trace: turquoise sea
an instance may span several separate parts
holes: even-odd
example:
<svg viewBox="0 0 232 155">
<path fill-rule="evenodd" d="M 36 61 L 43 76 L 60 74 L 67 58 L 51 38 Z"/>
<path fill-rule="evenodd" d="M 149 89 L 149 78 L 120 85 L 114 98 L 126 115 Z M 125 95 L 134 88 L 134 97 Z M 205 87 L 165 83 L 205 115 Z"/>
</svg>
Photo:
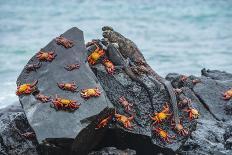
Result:
<svg viewBox="0 0 232 155">
<path fill-rule="evenodd" d="M 71 0 L 67 1 L 57 0 L 0 0 L 0 108 L 19 100 L 15 95 L 16 86 L 15 82 L 17 77 L 27 62 L 40 48 L 45 46 L 50 40 L 59 35 L 68 29 L 74 26 L 78 27 L 84 31 L 85 39 L 86 42 L 92 39 L 101 37 L 101 27 L 105 25 L 109 25 L 135 42 L 141 50 L 149 63 L 159 74 L 164 76 L 168 73 L 172 72 L 176 72 L 189 75 L 192 74 L 199 75 L 202 68 L 217 69 L 232 72 L 232 0 L 113 0 Z"/>
</svg>

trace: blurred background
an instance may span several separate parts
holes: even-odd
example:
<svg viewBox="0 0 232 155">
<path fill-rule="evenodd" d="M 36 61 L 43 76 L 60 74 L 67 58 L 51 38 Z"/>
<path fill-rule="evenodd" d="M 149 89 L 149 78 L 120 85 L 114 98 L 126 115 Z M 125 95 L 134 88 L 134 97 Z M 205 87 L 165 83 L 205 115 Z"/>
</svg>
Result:
<svg viewBox="0 0 232 155">
<path fill-rule="evenodd" d="M 113 1 L 101 0 L 70 0 L 66 1 L 58 0 L 29 0 L 25 1 L 21 0 L 2 0 L 0 3 L 0 89 L 0 108 L 10 104 L 18 100 L 15 94 L 16 86 L 15 82 L 22 69 L 31 57 L 55 37 L 59 35 L 68 29 L 75 26 L 83 30 L 86 42 L 94 38 L 101 38 L 101 27 L 108 24 L 121 33 L 135 42 L 141 50 L 148 62 L 160 75 L 164 76 L 168 73 L 175 72 L 188 75 L 192 74 L 199 75 L 202 68 L 224 70 L 232 73 L 232 0 L 131 0 L 117 0 Z"/>
</svg>

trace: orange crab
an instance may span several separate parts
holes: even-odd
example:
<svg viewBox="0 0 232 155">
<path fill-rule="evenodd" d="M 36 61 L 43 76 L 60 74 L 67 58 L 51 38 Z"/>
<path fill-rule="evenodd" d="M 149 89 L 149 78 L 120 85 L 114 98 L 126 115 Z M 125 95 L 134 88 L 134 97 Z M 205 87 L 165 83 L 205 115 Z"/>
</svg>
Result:
<svg viewBox="0 0 232 155">
<path fill-rule="evenodd" d="M 61 37 L 56 37 L 56 39 L 55 39 L 58 45 L 61 45 L 65 47 L 66 48 L 70 48 L 74 46 L 74 42 L 64 37 L 60 36 Z"/>
<path fill-rule="evenodd" d="M 52 100 L 53 105 L 53 109 L 54 108 L 57 110 L 69 110 L 73 111 L 79 108 L 81 104 L 77 104 L 77 101 L 72 100 L 63 98 L 61 98 L 56 95 L 55 99 Z"/>
<path fill-rule="evenodd" d="M 75 83 L 76 82 L 71 82 L 73 83 L 57 83 L 58 87 L 63 90 L 68 90 L 69 91 L 76 92 L 77 87 Z"/>
<path fill-rule="evenodd" d="M 31 84 L 28 83 L 24 84 L 21 85 L 17 87 L 16 95 L 19 95 L 17 96 L 25 94 L 30 94 L 36 90 L 36 86 L 38 82 L 38 80 L 35 81 Z"/>
<path fill-rule="evenodd" d="M 172 129 L 174 129 L 179 135 L 186 136 L 189 134 L 189 130 L 184 128 L 182 124 L 182 122 L 180 122 L 176 124 L 173 119 L 171 122 Z"/>
<path fill-rule="evenodd" d="M 109 74 L 113 74 L 115 70 L 115 67 L 112 62 L 108 59 L 104 59 L 103 61 L 103 65 L 104 65 L 106 69 Z"/>
<path fill-rule="evenodd" d="M 173 114 L 170 113 L 170 110 L 167 102 L 163 107 L 163 110 L 162 111 L 158 113 L 154 113 L 154 114 L 153 118 L 151 115 L 150 117 L 154 122 L 155 120 L 154 124 L 159 123 L 160 123 L 166 119 Z"/>
<path fill-rule="evenodd" d="M 99 46 L 95 43 L 93 41 L 93 43 L 96 47 L 96 49 L 89 55 L 87 61 L 88 59 L 89 64 L 94 65 L 95 65 L 98 60 L 104 55 L 105 55 L 105 54 L 104 50 L 99 48 Z"/>
<path fill-rule="evenodd" d="M 115 115 L 114 115 L 117 121 L 123 124 L 124 127 L 128 129 L 132 128 L 131 122 L 134 118 L 134 116 L 132 116 L 128 117 L 120 114 L 117 114 L 115 111 Z"/>
<path fill-rule="evenodd" d="M 131 109 L 133 106 L 133 104 L 129 103 L 124 96 L 121 96 L 119 99 L 119 101 L 124 108 L 126 112 L 127 110 L 127 112 L 131 111 Z"/>
<path fill-rule="evenodd" d="M 50 62 L 55 58 L 56 54 L 52 51 L 50 52 L 46 52 L 41 50 L 41 51 L 38 52 L 36 58 L 37 56 L 38 60 L 43 61 L 48 61 Z"/>
<path fill-rule="evenodd" d="M 94 88 L 84 89 L 81 90 L 81 97 L 83 97 L 85 99 L 89 99 L 91 97 L 98 97 L 102 94 L 101 93 L 98 87 Z"/>
<path fill-rule="evenodd" d="M 170 139 L 173 139 L 177 136 L 170 136 L 166 131 L 159 127 L 152 130 L 165 142 L 170 143 Z"/>
<path fill-rule="evenodd" d="M 95 129 L 99 129 L 104 127 L 107 126 L 109 122 L 112 118 L 112 116 L 108 116 L 107 118 L 101 120 L 99 124 L 97 125 Z"/>
<path fill-rule="evenodd" d="M 226 100 L 230 100 L 232 97 L 232 88 L 228 90 L 224 93 L 223 94 L 223 99 Z"/>
<path fill-rule="evenodd" d="M 200 114 L 199 114 L 198 110 L 194 109 L 196 108 L 192 108 L 188 107 L 190 108 L 183 110 L 188 113 L 189 117 L 190 120 L 197 119 L 198 118 Z"/>
</svg>

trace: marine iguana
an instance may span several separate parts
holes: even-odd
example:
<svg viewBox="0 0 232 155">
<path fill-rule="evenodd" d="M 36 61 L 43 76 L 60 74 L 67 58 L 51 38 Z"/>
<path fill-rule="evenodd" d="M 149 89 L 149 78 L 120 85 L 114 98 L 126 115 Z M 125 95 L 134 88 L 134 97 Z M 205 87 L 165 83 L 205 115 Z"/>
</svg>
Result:
<svg viewBox="0 0 232 155">
<path fill-rule="evenodd" d="M 153 99 L 152 95 L 147 85 L 141 80 L 136 76 L 130 67 L 130 62 L 129 58 L 127 59 L 124 58 L 118 50 L 113 44 L 109 43 L 107 47 L 106 54 L 107 56 L 115 66 L 116 68 L 120 68 L 124 70 L 127 75 L 134 81 L 139 83 L 139 84 L 145 88 L 148 94 L 149 99 L 151 103 L 151 107 L 154 112 Z"/>
<path fill-rule="evenodd" d="M 140 51 L 136 45 L 130 40 L 126 38 L 119 33 L 113 30 L 114 29 L 108 26 L 104 26 L 102 29 L 103 33 L 103 37 L 107 40 L 112 43 L 118 43 L 119 49 L 120 50 L 118 50 L 125 59 L 130 58 L 128 59 L 134 63 L 136 67 L 141 68 L 145 68 L 150 72 L 146 74 L 150 74 L 155 77 L 155 79 L 159 81 L 161 83 L 167 88 L 171 101 L 172 108 L 173 110 L 174 120 L 176 125 L 180 123 L 180 120 L 178 112 L 177 100 L 176 95 L 174 91 L 174 89 L 171 84 L 170 81 L 168 81 L 164 78 L 160 76 L 147 64 L 145 59 Z M 129 68 L 125 66 L 124 69 L 125 71 L 125 68 Z M 129 69 L 128 69 L 128 70 L 132 71 Z"/>
</svg>

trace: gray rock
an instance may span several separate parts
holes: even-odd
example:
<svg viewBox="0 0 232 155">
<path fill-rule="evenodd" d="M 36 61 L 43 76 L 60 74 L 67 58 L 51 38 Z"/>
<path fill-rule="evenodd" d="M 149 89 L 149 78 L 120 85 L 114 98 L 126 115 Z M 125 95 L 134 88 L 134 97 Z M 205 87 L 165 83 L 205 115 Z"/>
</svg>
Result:
<svg viewBox="0 0 232 155">
<path fill-rule="evenodd" d="M 106 108 L 112 106 L 101 86 L 92 72 L 86 60 L 87 53 L 84 42 L 83 32 L 77 28 L 71 28 L 61 36 L 74 41 L 74 46 L 67 49 L 60 45 L 58 45 L 54 39 L 42 50 L 49 51 L 54 51 L 57 56 L 55 58 L 52 62 L 42 62 L 42 66 L 35 72 L 28 73 L 24 67 L 24 69 L 18 78 L 17 85 L 38 80 L 37 87 L 41 93 L 54 98 L 56 94 L 64 98 L 75 100 L 82 104 L 80 108 L 73 112 L 62 111 L 57 111 L 53 108 L 50 107 L 51 102 L 47 103 L 42 103 L 35 99 L 34 95 L 27 95 L 18 97 L 24 110 L 30 125 L 34 130 L 39 143 L 47 142 L 51 143 L 54 139 L 54 143 L 58 143 L 58 141 L 66 143 L 75 139 L 78 134 L 86 127 L 90 124 L 91 121 L 84 121 L 97 115 Z M 100 97 L 96 98 L 92 98 L 86 101 L 82 98 L 78 92 L 74 92 L 74 93 L 62 90 L 57 87 L 57 82 L 72 82 L 72 81 L 76 82 L 79 90 L 82 89 L 98 87 L 102 93 Z M 65 70 L 64 66 L 75 63 L 80 63 L 80 68 L 76 70 L 70 71 Z M 27 64 L 38 63 L 36 56 L 33 56 Z M 86 138 L 89 138 L 86 134 Z"/>
</svg>

